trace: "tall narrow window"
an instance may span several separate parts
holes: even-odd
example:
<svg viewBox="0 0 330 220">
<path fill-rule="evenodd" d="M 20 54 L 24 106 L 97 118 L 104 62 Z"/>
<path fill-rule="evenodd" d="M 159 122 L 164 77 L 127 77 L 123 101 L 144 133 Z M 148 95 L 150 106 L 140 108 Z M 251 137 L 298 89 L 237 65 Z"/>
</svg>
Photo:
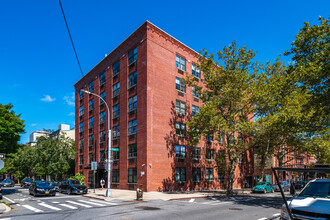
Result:
<svg viewBox="0 0 330 220">
<path fill-rule="evenodd" d="M 84 95 L 84 92 L 82 91 L 80 91 L 80 99 L 83 99 Z"/>
<path fill-rule="evenodd" d="M 102 99 L 100 99 L 100 105 L 104 104 L 104 101 L 103 100 L 106 100 L 106 92 L 105 91 L 101 93 L 100 96 Z M 103 99 L 103 100 L 102 99 Z"/>
<path fill-rule="evenodd" d="M 119 82 L 113 85 L 113 97 L 115 97 L 119 95 L 120 91 L 120 83 Z"/>
<path fill-rule="evenodd" d="M 192 114 L 193 116 L 199 112 L 200 110 L 201 109 L 197 106 L 192 105 Z"/>
<path fill-rule="evenodd" d="M 192 86 L 192 95 L 194 98 L 198 98 L 199 100 L 200 95 L 200 91 L 199 93 L 198 89 L 195 88 L 197 87 Z"/>
<path fill-rule="evenodd" d="M 89 92 L 94 92 L 94 81 L 93 81 L 89 83 Z"/>
<path fill-rule="evenodd" d="M 113 77 L 119 74 L 120 70 L 120 61 L 117 61 L 117 62 L 113 64 Z"/>
<path fill-rule="evenodd" d="M 89 165 L 91 165 L 91 163 L 93 160 L 93 153 L 89 153 Z"/>
<path fill-rule="evenodd" d="M 104 150 L 100 151 L 100 155 L 99 153 L 100 157 L 99 163 L 100 161 L 100 163 L 104 163 L 105 159 L 105 151 Z"/>
<path fill-rule="evenodd" d="M 119 183 L 119 169 L 113 169 L 112 172 L 112 183 Z"/>
<path fill-rule="evenodd" d="M 176 90 L 177 90 L 184 93 L 186 92 L 186 87 L 185 82 L 181 79 L 177 77 L 176 80 Z"/>
<path fill-rule="evenodd" d="M 214 180 L 213 179 L 213 168 L 206 168 L 206 176 L 205 180 L 210 181 Z"/>
<path fill-rule="evenodd" d="M 104 111 L 100 113 L 100 124 L 104 124 L 106 119 L 106 112 Z"/>
<path fill-rule="evenodd" d="M 129 65 L 130 65 L 136 61 L 137 59 L 137 47 L 133 49 L 134 50 L 129 51 L 128 55 L 129 61 Z"/>
<path fill-rule="evenodd" d="M 176 67 L 181 70 L 184 71 L 186 71 L 186 60 L 183 58 L 177 55 L 176 56 Z"/>
<path fill-rule="evenodd" d="M 84 138 L 80 139 L 79 146 L 80 149 L 83 149 L 84 147 L 84 139 L 82 139 Z"/>
<path fill-rule="evenodd" d="M 94 108 L 94 99 L 90 99 L 92 100 L 89 100 L 89 111 L 93 110 Z"/>
<path fill-rule="evenodd" d="M 137 72 L 135 72 L 129 75 L 129 88 L 130 88 L 136 85 L 137 83 Z"/>
<path fill-rule="evenodd" d="M 82 167 L 84 162 L 84 158 L 83 155 L 80 155 L 79 161 L 79 165 Z"/>
<path fill-rule="evenodd" d="M 201 180 L 201 168 L 192 168 L 192 181 L 195 182 L 200 182 Z"/>
<path fill-rule="evenodd" d="M 93 146 L 94 142 L 94 135 L 90 135 L 89 138 L 89 148 L 91 148 Z"/>
<path fill-rule="evenodd" d="M 176 113 L 183 115 L 185 115 L 186 111 L 186 103 L 182 101 L 178 100 L 176 100 Z"/>
<path fill-rule="evenodd" d="M 201 152 L 200 148 L 196 147 L 193 147 L 192 150 L 192 159 L 195 160 L 200 160 L 201 156 Z"/>
<path fill-rule="evenodd" d="M 185 168 L 176 168 L 176 182 L 185 182 L 186 180 L 186 172 Z"/>
<path fill-rule="evenodd" d="M 186 130 L 186 125 L 181 123 L 176 123 L 175 125 L 176 131 L 176 135 L 181 136 L 185 136 Z"/>
<path fill-rule="evenodd" d="M 84 105 L 80 106 L 80 108 L 79 115 L 82 116 L 84 115 Z"/>
<path fill-rule="evenodd" d="M 104 85 L 105 83 L 106 78 L 106 74 L 104 71 L 102 74 L 101 73 L 99 78 L 100 80 L 100 86 Z"/>
<path fill-rule="evenodd" d="M 100 134 L 100 143 L 104 143 L 105 141 L 106 135 L 105 137 L 106 133 L 105 131 L 101 131 Z"/>
<path fill-rule="evenodd" d="M 90 117 L 89 120 L 89 129 L 92 129 L 94 126 L 94 117 Z"/>
<path fill-rule="evenodd" d="M 194 64 L 192 64 L 192 73 L 195 77 L 200 78 L 200 69 Z"/>
<path fill-rule="evenodd" d="M 176 158 L 180 159 L 184 159 L 186 155 L 186 147 L 182 145 L 176 145 Z"/>
<path fill-rule="evenodd" d="M 118 125 L 119 126 L 114 126 L 113 129 L 113 139 L 118 139 L 120 136 L 120 126 Z"/>
<path fill-rule="evenodd" d="M 218 136 L 218 142 L 220 145 L 224 145 L 225 141 L 225 134 L 223 133 L 219 133 Z"/>
<path fill-rule="evenodd" d="M 137 145 L 136 143 L 134 144 L 130 144 L 129 146 L 128 159 L 135 158 L 137 157 Z"/>
<path fill-rule="evenodd" d="M 207 148 L 206 151 L 206 160 L 211 161 L 214 159 L 214 149 L 211 149 Z"/>
<path fill-rule="evenodd" d="M 81 122 L 80 125 L 80 130 L 79 130 L 81 134 L 84 130 L 84 122 Z"/>
<path fill-rule="evenodd" d="M 129 121 L 129 125 L 128 123 L 129 127 L 129 135 L 137 133 L 137 120 L 136 120 Z"/>
<path fill-rule="evenodd" d="M 136 183 L 137 181 L 137 168 L 128 168 L 128 183 Z"/>
<path fill-rule="evenodd" d="M 131 96 L 128 100 L 129 104 L 129 111 L 132 111 L 136 109 L 137 107 L 137 95 L 136 95 L 132 97 Z"/>
<path fill-rule="evenodd" d="M 113 118 L 116 118 L 120 116 L 120 104 L 116 104 L 118 105 L 113 106 Z"/>
</svg>

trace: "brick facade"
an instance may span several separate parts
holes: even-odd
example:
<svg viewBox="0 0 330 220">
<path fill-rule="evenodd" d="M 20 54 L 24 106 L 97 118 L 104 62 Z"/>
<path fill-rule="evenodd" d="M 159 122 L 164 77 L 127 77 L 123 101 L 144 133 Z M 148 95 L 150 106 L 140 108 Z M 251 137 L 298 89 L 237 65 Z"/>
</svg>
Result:
<svg viewBox="0 0 330 220">
<path fill-rule="evenodd" d="M 176 67 L 176 55 L 185 59 L 186 72 L 192 74 L 192 64 L 197 61 L 196 52 L 147 21 L 80 80 L 75 84 L 76 96 L 76 172 L 83 172 L 86 177 L 85 182 L 89 186 L 88 175 L 90 169 L 88 155 L 96 152 L 96 161 L 100 160 L 100 151 L 107 150 L 107 135 L 104 143 L 100 143 L 100 131 L 107 131 L 107 122 L 108 116 L 106 112 L 106 123 L 100 125 L 100 113 L 106 109 L 95 96 L 85 94 L 83 99 L 80 99 L 79 89 L 89 90 L 89 83 L 94 81 L 94 93 L 100 95 L 104 90 L 106 94 L 106 100 L 111 112 L 111 128 L 120 125 L 120 138 L 112 141 L 112 147 L 119 148 L 119 160 L 114 161 L 113 170 L 119 169 L 119 183 L 113 183 L 112 188 L 129 189 L 142 188 L 147 191 L 207 189 L 223 188 L 222 182 L 218 180 L 215 158 L 218 152 L 223 147 L 217 145 L 202 138 L 200 144 L 200 159 L 193 159 L 192 147 L 186 145 L 185 138 L 176 134 L 176 123 L 184 125 L 192 116 L 192 105 L 201 107 L 201 100 L 192 96 L 192 87 L 186 87 L 186 92 L 181 92 L 176 89 L 176 78 L 183 78 L 185 74 Z M 244 164 L 239 167 L 245 167 L 244 174 L 253 176 L 253 157 L 247 152 Z M 238 167 L 234 187 L 239 188 L 244 182 L 243 175 Z M 135 63 L 129 66 L 128 53 L 137 47 L 137 58 Z M 185 103 L 185 115 L 176 114 L 176 100 Z M 179 160 L 176 156 L 176 144 L 185 147 L 185 157 Z M 137 110 L 129 111 L 129 99 L 137 94 Z M 137 119 L 137 129 L 135 134 L 129 134 L 129 123 Z M 137 85 L 130 87 L 129 82 L 129 76 L 137 71 Z M 201 181 L 192 181 L 192 169 L 199 171 L 200 167 Z M 206 148 L 214 149 L 214 160 L 206 160 Z M 120 60 L 120 73 L 113 78 L 113 65 Z M 113 85 L 120 82 L 120 96 L 113 97 Z M 97 177 L 106 179 L 106 173 L 102 168 L 104 164 L 100 163 Z M 176 173 L 178 167 L 183 176 L 185 169 L 185 181 L 176 181 Z M 120 104 L 120 117 L 114 118 L 113 106 Z M 94 135 L 94 142 L 92 147 L 88 148 L 88 139 L 89 135 Z M 105 72 L 106 76 L 105 84 L 100 86 L 100 74 Z M 94 116 L 94 128 L 88 129 L 89 118 Z M 208 175 L 213 167 L 213 180 L 206 181 L 206 171 Z M 94 99 L 94 109 L 89 111 L 88 107 L 90 99 Z M 128 173 L 135 172 L 132 168 L 136 168 L 136 180 L 132 176 L 129 180 Z M 79 116 L 80 108 L 84 104 L 84 116 Z M 136 144 L 137 152 L 129 153 L 129 148 L 135 149 L 133 144 Z M 80 122 L 84 122 L 84 131 L 80 132 Z M 79 142 L 84 137 L 84 143 L 81 151 Z M 83 166 L 79 165 L 81 156 L 83 156 Z"/>
</svg>

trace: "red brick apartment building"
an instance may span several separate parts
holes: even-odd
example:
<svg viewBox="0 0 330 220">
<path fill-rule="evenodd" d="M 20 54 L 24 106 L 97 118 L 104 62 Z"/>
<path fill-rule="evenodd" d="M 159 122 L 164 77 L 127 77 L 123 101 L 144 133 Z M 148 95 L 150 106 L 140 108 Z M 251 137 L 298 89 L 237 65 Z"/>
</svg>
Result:
<svg viewBox="0 0 330 220">
<path fill-rule="evenodd" d="M 224 176 L 217 172 L 215 158 L 221 147 L 203 138 L 199 146 L 192 147 L 186 145 L 185 137 L 186 121 L 198 111 L 202 103 L 195 91 L 190 87 L 186 87 L 179 79 L 184 77 L 184 72 L 195 75 L 198 81 L 202 76 L 200 72 L 193 64 L 197 61 L 196 52 L 151 23 L 146 21 L 133 33 L 98 64 L 87 74 L 75 84 L 76 127 L 76 172 L 82 172 L 86 177 L 85 182 L 88 186 L 92 184 L 93 174 L 90 169 L 90 161 L 99 161 L 96 182 L 98 184 L 100 177 L 106 179 L 107 174 L 104 169 L 104 160 L 107 156 L 107 123 L 108 117 L 105 105 L 95 96 L 80 92 L 81 89 L 90 91 L 103 97 L 111 110 L 110 114 L 112 135 L 112 147 L 120 150 L 113 152 L 112 188 L 125 189 L 131 189 L 142 188 L 146 191 L 209 189 L 223 188 Z M 237 188 L 241 187 L 244 180 L 239 168 L 237 168 L 237 175 L 234 186 Z M 252 180 L 253 167 L 249 166 L 254 163 L 249 159 L 244 173 Z"/>
</svg>

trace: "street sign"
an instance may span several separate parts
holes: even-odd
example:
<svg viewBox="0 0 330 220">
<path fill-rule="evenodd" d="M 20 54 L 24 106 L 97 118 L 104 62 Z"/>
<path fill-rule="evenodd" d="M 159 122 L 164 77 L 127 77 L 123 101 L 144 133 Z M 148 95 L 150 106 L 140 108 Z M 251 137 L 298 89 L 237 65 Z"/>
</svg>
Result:
<svg viewBox="0 0 330 220">
<path fill-rule="evenodd" d="M 106 162 L 105 167 L 106 172 L 108 169 L 109 164 L 110 166 L 110 172 L 112 169 L 112 164 L 111 163 L 107 163 Z"/>
<path fill-rule="evenodd" d="M 3 162 L 0 158 L 0 171 L 4 166 L 4 160 Z"/>
<path fill-rule="evenodd" d="M 96 161 L 92 161 L 91 164 L 91 169 L 93 170 L 97 170 L 97 162 Z"/>
<path fill-rule="evenodd" d="M 119 148 L 111 148 L 111 151 L 115 151 L 118 152 L 119 150 Z"/>
<path fill-rule="evenodd" d="M 5 158 L 5 154 L 4 153 L 0 153 L 0 159 L 4 159 Z"/>
</svg>

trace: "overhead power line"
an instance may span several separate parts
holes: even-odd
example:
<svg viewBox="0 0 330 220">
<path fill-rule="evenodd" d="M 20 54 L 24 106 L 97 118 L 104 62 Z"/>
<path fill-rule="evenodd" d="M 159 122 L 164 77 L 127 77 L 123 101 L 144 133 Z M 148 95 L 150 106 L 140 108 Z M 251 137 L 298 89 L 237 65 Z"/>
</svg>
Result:
<svg viewBox="0 0 330 220">
<path fill-rule="evenodd" d="M 61 2 L 61 0 L 59 0 L 59 3 L 62 11 L 63 17 L 65 21 L 65 22 L 69 35 L 72 45 L 77 61 L 80 69 L 81 75 L 84 76 L 80 63 L 76 50 L 74 44 L 70 31 L 65 15 Z"/>
</svg>

